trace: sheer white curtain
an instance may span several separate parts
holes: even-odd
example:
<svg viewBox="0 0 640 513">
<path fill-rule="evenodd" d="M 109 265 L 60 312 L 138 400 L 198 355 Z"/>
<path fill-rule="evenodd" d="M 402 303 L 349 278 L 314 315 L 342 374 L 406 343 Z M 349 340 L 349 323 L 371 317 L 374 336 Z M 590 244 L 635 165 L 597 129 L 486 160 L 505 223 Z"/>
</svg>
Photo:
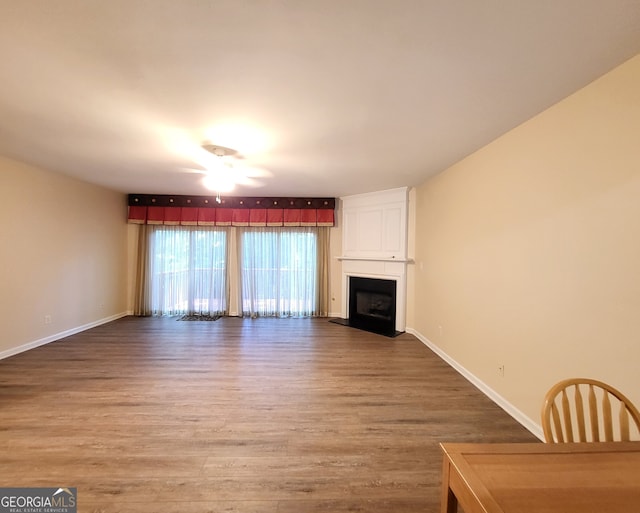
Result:
<svg viewBox="0 0 640 513">
<path fill-rule="evenodd" d="M 242 316 L 308 316 L 316 314 L 317 280 L 317 229 L 313 227 L 306 228 L 243 228 L 240 232 L 240 238 L 241 304 Z"/>
<path fill-rule="evenodd" d="M 210 315 L 221 315 L 227 312 L 228 289 L 226 276 L 227 262 L 227 229 L 215 227 L 153 226 L 149 234 L 148 261 L 148 277 L 150 281 L 150 303 L 152 315 L 182 315 L 187 314 Z"/>
</svg>

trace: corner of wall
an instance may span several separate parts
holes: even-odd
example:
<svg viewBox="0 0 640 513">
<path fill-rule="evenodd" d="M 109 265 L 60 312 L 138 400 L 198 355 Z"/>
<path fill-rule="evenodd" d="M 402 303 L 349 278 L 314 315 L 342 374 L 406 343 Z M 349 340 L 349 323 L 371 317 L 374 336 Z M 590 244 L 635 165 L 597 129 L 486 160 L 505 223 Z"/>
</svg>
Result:
<svg viewBox="0 0 640 513">
<path fill-rule="evenodd" d="M 442 350 L 419 332 L 411 328 L 407 328 L 406 332 L 413 335 L 444 361 L 456 370 L 460 374 L 524 427 L 540 440 L 544 441 L 543 431 L 541 425 L 535 422 L 476 376 Z"/>
</svg>

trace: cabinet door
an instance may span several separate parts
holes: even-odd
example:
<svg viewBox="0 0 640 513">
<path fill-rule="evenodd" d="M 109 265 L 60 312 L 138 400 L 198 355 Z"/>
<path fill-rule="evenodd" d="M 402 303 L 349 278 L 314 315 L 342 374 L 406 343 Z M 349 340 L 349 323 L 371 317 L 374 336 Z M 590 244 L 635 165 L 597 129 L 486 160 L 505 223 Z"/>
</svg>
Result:
<svg viewBox="0 0 640 513">
<path fill-rule="evenodd" d="M 392 259 L 406 259 L 407 229 L 407 189 L 402 189 L 343 198 L 343 255 L 350 257 Z"/>
</svg>

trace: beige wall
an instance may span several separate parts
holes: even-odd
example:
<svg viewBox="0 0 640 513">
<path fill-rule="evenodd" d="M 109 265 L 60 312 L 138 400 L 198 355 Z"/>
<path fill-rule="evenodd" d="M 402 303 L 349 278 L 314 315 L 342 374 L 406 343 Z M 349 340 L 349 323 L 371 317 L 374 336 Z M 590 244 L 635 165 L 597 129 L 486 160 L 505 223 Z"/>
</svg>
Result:
<svg viewBox="0 0 640 513">
<path fill-rule="evenodd" d="M 127 266 L 126 200 L 125 195 L 0 157 L 0 188 L 2 192 L 0 234 L 2 249 L 0 253 L 0 358 L 68 333 L 81 327 L 86 327 L 123 314 L 126 310 Z M 51 324 L 45 324 L 45 316 L 51 316 Z"/>
<path fill-rule="evenodd" d="M 417 189 L 414 331 L 536 423 L 544 393 L 555 382 L 565 377 L 584 376 L 602 379 L 620 388 L 640 406 L 640 129 L 640 55 L 428 181 Z M 504 378 L 496 369 L 504 364 Z"/>
</svg>

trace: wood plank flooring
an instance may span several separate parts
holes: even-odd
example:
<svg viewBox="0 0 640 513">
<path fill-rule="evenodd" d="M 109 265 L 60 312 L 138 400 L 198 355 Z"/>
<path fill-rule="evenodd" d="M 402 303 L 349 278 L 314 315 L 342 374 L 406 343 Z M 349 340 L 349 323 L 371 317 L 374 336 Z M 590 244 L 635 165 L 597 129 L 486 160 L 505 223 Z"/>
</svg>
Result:
<svg viewBox="0 0 640 513">
<path fill-rule="evenodd" d="M 364 512 L 375 513 L 438 512 L 441 465 L 439 442 L 532 442 L 534 437 L 410 334 L 389 338 L 330 323 L 325 319 L 255 319 L 224 318 L 214 322 L 189 322 L 166 319 L 128 317 L 0 361 L 0 486 L 66 486 L 78 488 L 78 512 L 192 513 L 213 512 L 245 513 Z"/>
</svg>

